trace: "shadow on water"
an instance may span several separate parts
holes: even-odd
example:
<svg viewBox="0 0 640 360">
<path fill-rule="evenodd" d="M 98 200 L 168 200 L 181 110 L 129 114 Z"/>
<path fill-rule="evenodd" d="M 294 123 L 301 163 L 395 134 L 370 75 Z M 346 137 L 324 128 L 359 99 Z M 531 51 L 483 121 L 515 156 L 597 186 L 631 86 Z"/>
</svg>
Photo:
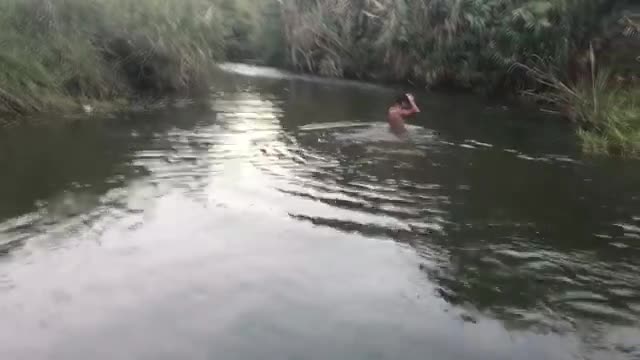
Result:
<svg viewBox="0 0 640 360">
<path fill-rule="evenodd" d="M 33 304 L 20 289 L 19 277 L 46 271 L 19 265 L 33 248 L 65 249 L 68 258 L 82 261 L 81 244 L 92 241 L 99 245 L 92 260 L 110 265 L 109 249 L 122 241 L 143 251 L 125 254 L 136 265 L 116 266 L 108 272 L 126 274 L 108 289 L 116 303 L 126 298 L 136 306 L 146 300 L 150 318 L 136 318 L 160 336 L 155 315 L 182 311 L 180 330 L 171 341 L 190 348 L 175 355 L 218 354 L 202 338 L 226 339 L 217 349 L 270 349 L 275 357 L 291 356 L 291 336 L 310 349 L 329 351 L 322 339 L 342 346 L 323 354 L 324 358 L 423 358 L 428 350 L 444 359 L 609 358 L 640 356 L 637 340 L 640 315 L 640 203 L 637 197 L 638 163 L 579 157 L 569 131 L 554 120 L 461 95 L 417 94 L 424 113 L 410 125 L 407 138 L 391 135 L 384 121 L 385 108 L 396 91 L 383 87 L 289 75 L 273 70 L 231 65 L 219 74 L 207 109 L 197 106 L 126 115 L 117 118 L 4 129 L 0 133 L 0 256 L 6 254 L 0 266 L 0 293 L 4 282 L 13 279 L 12 302 Z M 130 295 L 124 289 L 153 280 L 136 262 L 173 265 L 154 286 L 183 299 L 184 280 L 196 288 L 184 290 L 184 301 L 164 303 L 161 296 Z M 218 304 L 229 319 L 193 299 L 193 291 L 211 302 L 228 296 L 237 300 Z M 191 262 L 171 263 L 186 253 L 199 270 L 185 270 Z M 89 282 L 108 282 L 100 265 Z M 76 318 L 97 307 L 81 302 Z M 92 329 L 110 328 L 111 321 L 95 320 Z M 16 340 L 1 324 L 0 340 Z M 201 264 L 191 252 L 215 257 Z M 145 355 L 132 342 L 123 351 Z M 29 354 L 13 349 L 6 356 Z M 371 344 L 354 334 L 370 335 Z M 178 334 L 192 334 L 182 344 Z M 213 316 L 215 325 L 200 324 Z M 316 319 L 314 329 L 308 329 L 309 319 Z M 76 342 L 68 351 L 83 349 Z"/>
</svg>

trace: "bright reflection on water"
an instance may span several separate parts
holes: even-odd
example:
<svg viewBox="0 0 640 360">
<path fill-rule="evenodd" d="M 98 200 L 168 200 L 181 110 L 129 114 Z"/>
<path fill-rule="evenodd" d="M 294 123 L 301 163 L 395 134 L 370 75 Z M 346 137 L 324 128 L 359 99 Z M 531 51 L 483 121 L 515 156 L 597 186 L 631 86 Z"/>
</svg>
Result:
<svg viewBox="0 0 640 360">
<path fill-rule="evenodd" d="M 419 95 L 424 112 L 403 139 L 388 133 L 382 116 L 394 91 L 376 86 L 289 76 L 274 70 L 230 65 L 219 77 L 207 106 L 183 102 L 162 111 L 148 111 L 106 119 L 45 122 L 2 129 L 0 140 L 0 358 L 13 360 L 156 359 L 623 359 L 640 358 L 640 211 L 637 163 L 578 158 L 567 131 L 552 121 L 478 101 L 464 96 Z"/>
</svg>

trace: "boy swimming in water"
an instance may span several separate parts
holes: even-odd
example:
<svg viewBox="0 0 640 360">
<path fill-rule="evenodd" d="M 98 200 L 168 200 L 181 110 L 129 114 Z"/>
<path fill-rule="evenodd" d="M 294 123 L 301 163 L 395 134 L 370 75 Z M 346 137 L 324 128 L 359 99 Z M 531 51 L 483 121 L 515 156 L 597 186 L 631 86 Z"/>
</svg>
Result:
<svg viewBox="0 0 640 360">
<path fill-rule="evenodd" d="M 388 122 L 392 131 L 397 132 L 405 132 L 406 130 L 404 123 L 405 119 L 420 112 L 420 110 L 415 102 L 414 96 L 408 92 L 407 94 L 403 94 L 397 97 L 393 105 L 388 110 Z"/>
</svg>

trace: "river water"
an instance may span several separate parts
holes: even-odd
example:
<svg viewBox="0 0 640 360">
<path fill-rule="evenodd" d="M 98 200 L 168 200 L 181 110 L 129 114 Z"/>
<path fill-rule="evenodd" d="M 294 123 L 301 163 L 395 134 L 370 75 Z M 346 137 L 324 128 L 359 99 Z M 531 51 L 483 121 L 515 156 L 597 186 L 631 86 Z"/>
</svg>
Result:
<svg viewBox="0 0 640 360">
<path fill-rule="evenodd" d="M 171 106 L 104 118 L 45 119 L 0 129 L 0 360 L 311 359 L 481 359 L 640 359 L 640 169 L 637 162 L 581 157 L 568 128 L 554 119 L 461 95 L 416 94 L 423 111 L 400 139 L 388 132 L 383 116 L 395 90 L 374 85 L 313 79 L 250 66 L 225 65 L 207 102 L 172 101 Z"/>
</svg>

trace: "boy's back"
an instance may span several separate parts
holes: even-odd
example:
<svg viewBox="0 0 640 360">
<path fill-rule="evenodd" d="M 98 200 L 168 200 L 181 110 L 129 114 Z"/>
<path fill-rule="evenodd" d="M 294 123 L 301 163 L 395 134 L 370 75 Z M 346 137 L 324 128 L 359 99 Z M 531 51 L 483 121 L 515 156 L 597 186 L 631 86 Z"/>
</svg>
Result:
<svg viewBox="0 0 640 360">
<path fill-rule="evenodd" d="M 407 118 L 415 114 L 420 112 L 420 110 L 416 104 L 414 98 L 412 94 L 403 94 L 397 98 L 393 105 L 388 109 L 388 121 L 389 125 L 392 130 L 405 130 L 404 123 Z"/>
</svg>

